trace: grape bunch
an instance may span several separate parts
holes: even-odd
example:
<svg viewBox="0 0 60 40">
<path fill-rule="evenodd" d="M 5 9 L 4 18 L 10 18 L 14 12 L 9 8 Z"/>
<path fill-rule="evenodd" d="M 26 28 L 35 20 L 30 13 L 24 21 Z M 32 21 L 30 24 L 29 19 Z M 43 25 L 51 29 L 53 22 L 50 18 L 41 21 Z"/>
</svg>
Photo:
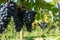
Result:
<svg viewBox="0 0 60 40">
<path fill-rule="evenodd" d="M 47 29 L 47 23 L 46 22 L 42 22 L 40 23 L 39 24 L 39 25 L 43 31 L 46 27 Z"/>
<path fill-rule="evenodd" d="M 27 30 L 27 31 L 31 32 L 32 30 L 32 24 L 35 19 L 35 14 L 37 14 L 33 11 L 29 10 L 25 10 L 24 12 L 23 10 L 23 21 L 26 26 Z"/>
<path fill-rule="evenodd" d="M 15 28 L 18 33 L 22 28 L 23 26 L 22 14 L 22 11 L 21 13 L 20 9 L 17 4 L 11 1 L 9 3 L 8 9 L 9 8 L 11 15 L 11 17 L 12 15 L 14 20 L 15 26 Z"/>
<path fill-rule="evenodd" d="M 10 5 L 9 9 L 12 14 L 14 20 L 15 26 L 16 31 L 18 32 L 22 29 L 23 25 L 23 21 L 22 12 L 19 10 L 22 10 L 18 7 L 19 6 L 14 3 L 15 2 L 10 2 L 10 4 L 8 5 Z"/>
<path fill-rule="evenodd" d="M 0 9 L 0 33 L 4 33 L 3 32 L 7 26 L 10 20 L 11 15 L 10 14 L 8 7 L 8 3 L 4 3 L 6 4 L 1 4 Z"/>
<path fill-rule="evenodd" d="M 15 16 L 18 13 L 15 13 L 16 12 L 16 6 L 14 2 L 10 1 L 10 2 L 7 2 L 0 5 L 0 33 L 3 33 L 4 30 L 4 31 L 8 24 L 9 24 L 10 18 L 11 16 L 13 16 L 13 15 Z M 15 14 L 15 15 L 14 15 Z"/>
<path fill-rule="evenodd" d="M 18 33 L 22 28 L 23 26 L 23 19 L 22 21 L 23 16 L 22 18 L 22 13 L 20 12 L 16 12 L 16 10 L 13 16 L 15 24 L 15 28 Z"/>
</svg>

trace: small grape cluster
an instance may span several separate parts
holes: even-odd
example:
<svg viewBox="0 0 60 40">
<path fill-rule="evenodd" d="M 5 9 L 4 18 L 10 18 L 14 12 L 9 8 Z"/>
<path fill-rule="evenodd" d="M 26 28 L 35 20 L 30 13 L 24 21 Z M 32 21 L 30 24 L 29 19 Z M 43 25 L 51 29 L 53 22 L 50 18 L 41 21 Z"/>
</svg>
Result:
<svg viewBox="0 0 60 40">
<path fill-rule="evenodd" d="M 0 6 L 0 33 L 4 33 L 2 32 L 6 29 L 4 28 L 7 28 L 8 23 L 9 25 L 10 17 L 13 16 L 13 13 L 18 14 L 14 12 L 16 12 L 15 8 L 16 8 L 15 2 L 14 4 L 11 0 L 11 2 L 2 3 Z"/>
<path fill-rule="evenodd" d="M 26 26 L 27 30 L 27 31 L 31 32 L 32 30 L 32 24 L 35 18 L 36 12 L 29 10 L 25 10 L 23 13 L 23 21 Z"/>
<path fill-rule="evenodd" d="M 46 27 L 47 29 L 47 23 L 46 22 L 42 22 L 40 23 L 39 24 L 39 25 L 43 31 Z"/>
<path fill-rule="evenodd" d="M 19 11 L 16 12 L 15 10 L 15 13 L 13 15 L 14 22 L 15 24 L 15 28 L 18 33 L 22 28 L 23 26 L 23 14 Z"/>
</svg>

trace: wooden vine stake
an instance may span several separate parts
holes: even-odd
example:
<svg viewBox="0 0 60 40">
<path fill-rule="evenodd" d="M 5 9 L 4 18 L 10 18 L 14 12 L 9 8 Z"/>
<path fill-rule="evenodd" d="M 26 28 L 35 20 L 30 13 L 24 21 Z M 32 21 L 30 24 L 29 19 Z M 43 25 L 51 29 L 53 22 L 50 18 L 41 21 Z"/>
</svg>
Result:
<svg viewBox="0 0 60 40">
<path fill-rule="evenodd" d="M 60 0 L 57 2 L 58 7 L 59 17 L 59 27 L 60 25 Z"/>
<path fill-rule="evenodd" d="M 23 27 L 20 32 L 20 40 L 23 40 L 23 34 L 24 36 L 23 31 Z"/>
<path fill-rule="evenodd" d="M 20 40 L 23 40 L 23 35 L 24 35 L 23 31 L 23 27 L 20 32 Z M 21 4 L 22 7 L 23 5 L 24 0 L 20 0 Z M 24 10 L 23 7 L 22 10 Z"/>
</svg>

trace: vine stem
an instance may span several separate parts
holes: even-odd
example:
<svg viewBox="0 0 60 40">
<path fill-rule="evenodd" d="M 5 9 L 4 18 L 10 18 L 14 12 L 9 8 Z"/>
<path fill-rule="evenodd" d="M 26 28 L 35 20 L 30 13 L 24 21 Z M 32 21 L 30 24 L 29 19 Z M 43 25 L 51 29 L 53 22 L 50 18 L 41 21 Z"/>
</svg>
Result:
<svg viewBox="0 0 60 40">
<path fill-rule="evenodd" d="M 10 2 L 12 0 L 7 0 L 7 2 Z"/>
</svg>

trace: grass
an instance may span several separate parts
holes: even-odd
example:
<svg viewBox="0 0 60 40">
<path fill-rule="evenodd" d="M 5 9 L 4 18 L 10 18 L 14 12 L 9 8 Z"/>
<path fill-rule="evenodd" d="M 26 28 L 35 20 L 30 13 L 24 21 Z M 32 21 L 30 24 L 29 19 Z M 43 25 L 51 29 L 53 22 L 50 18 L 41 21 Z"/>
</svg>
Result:
<svg viewBox="0 0 60 40">
<path fill-rule="evenodd" d="M 31 33 L 27 32 L 24 28 L 24 32 L 23 37 L 24 35 L 23 40 L 34 40 L 36 38 L 44 38 L 42 39 L 50 38 L 58 40 L 60 40 L 60 32 L 59 28 L 48 30 L 48 28 L 43 31 L 42 31 L 40 27 L 37 27 L 34 31 L 33 29 Z M 0 34 L 0 40 L 20 40 L 20 33 L 19 32 L 17 33 L 13 27 L 14 24 L 12 20 L 11 19 L 10 25 L 9 23 L 8 27 L 3 34 Z M 44 35 L 43 36 L 43 34 L 44 34 Z"/>
<path fill-rule="evenodd" d="M 33 40 L 35 38 L 41 38 L 41 36 L 44 40 L 44 38 L 48 38 L 57 39 L 58 37 L 58 40 L 59 40 L 60 36 L 60 32 L 59 34 L 58 30 L 53 31 L 55 30 L 49 31 L 49 33 L 44 32 L 44 36 L 43 33 L 41 30 L 37 29 L 38 30 L 33 30 L 32 33 L 27 33 L 29 32 L 24 31 L 24 39 L 27 40 Z"/>
<path fill-rule="evenodd" d="M 42 30 L 40 28 L 36 28 L 38 29 L 34 30 L 30 33 L 25 30 L 24 29 L 24 33 L 23 36 L 24 34 L 23 40 L 34 40 L 36 38 L 44 38 L 42 39 L 50 38 L 60 40 L 60 34 L 58 30 L 56 28 L 55 32 L 53 29 L 52 31 L 50 30 L 48 34 L 45 29 L 43 33 Z M 5 33 L 2 35 L 0 35 L 0 38 L 3 38 L 1 40 L 4 38 L 6 39 L 4 40 L 19 40 L 20 38 L 19 34 L 20 35 L 19 31 L 18 33 L 15 31 L 12 32 L 12 31 Z M 43 34 L 44 32 L 44 36 Z M 3 36 L 4 35 L 6 36 Z"/>
</svg>

